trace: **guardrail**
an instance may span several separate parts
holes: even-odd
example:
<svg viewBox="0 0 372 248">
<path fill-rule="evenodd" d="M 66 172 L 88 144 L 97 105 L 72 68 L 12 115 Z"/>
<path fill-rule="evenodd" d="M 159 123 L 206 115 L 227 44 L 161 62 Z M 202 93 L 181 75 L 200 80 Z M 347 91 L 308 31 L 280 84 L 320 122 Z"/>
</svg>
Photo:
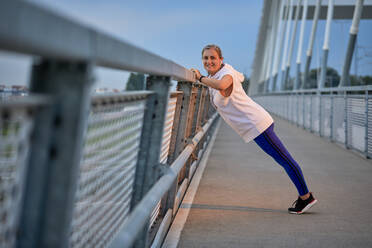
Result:
<svg viewBox="0 0 372 248">
<path fill-rule="evenodd" d="M 1 216 L 0 247 L 159 247 L 172 219 L 175 215 L 181 200 L 212 134 L 218 116 L 210 105 L 207 87 L 193 83 L 194 77 L 190 71 L 168 60 L 74 22 L 34 4 L 17 0 L 5 0 L 0 2 L 0 49 L 39 56 L 33 65 L 30 86 L 31 95 L 0 104 L 1 117 L 0 122 L 1 143 L 0 150 L 0 212 Z M 146 91 L 128 92 L 119 94 L 91 96 L 92 70 L 95 65 L 147 73 Z M 171 79 L 178 80 L 177 92 L 169 93 Z"/>
<path fill-rule="evenodd" d="M 267 94 L 253 96 L 253 99 L 263 106 L 269 111 L 302 127 L 321 136 L 344 145 L 348 149 L 353 149 L 365 155 L 366 159 L 372 157 L 372 126 L 370 125 L 372 118 L 372 100 L 370 96 L 372 91 L 372 86 L 357 86 L 355 87 L 347 87 L 327 88 L 320 90 L 315 89 L 309 90 L 285 91 Z"/>
<path fill-rule="evenodd" d="M 45 99 L 37 97 L 30 97 L 17 101 L 1 102 L 0 107 L 0 194 L 0 247 L 14 247 L 16 239 L 15 234 L 18 228 L 19 215 L 21 204 L 21 200 L 23 196 L 24 176 L 26 169 L 26 165 L 27 156 L 30 145 L 29 137 L 31 132 L 33 120 L 35 115 L 35 110 L 45 103 Z"/>
</svg>

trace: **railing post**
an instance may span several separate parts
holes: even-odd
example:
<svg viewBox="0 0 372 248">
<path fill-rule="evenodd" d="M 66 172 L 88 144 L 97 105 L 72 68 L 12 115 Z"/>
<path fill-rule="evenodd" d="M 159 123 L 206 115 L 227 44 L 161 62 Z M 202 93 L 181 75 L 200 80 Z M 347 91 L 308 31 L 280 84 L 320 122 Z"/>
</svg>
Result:
<svg viewBox="0 0 372 248">
<path fill-rule="evenodd" d="M 175 156 L 176 142 L 177 135 L 179 131 L 180 117 L 183 100 L 183 93 L 178 91 L 176 97 L 177 98 L 173 121 L 171 137 L 169 147 L 167 162 L 168 165 L 171 165 L 176 158 Z M 175 194 L 177 187 L 176 180 L 171 188 L 163 198 L 162 201 L 162 206 L 164 206 L 162 210 L 162 214 L 166 214 L 169 208 L 172 208 L 168 203 L 170 196 L 171 195 L 175 196 Z"/>
<path fill-rule="evenodd" d="M 305 92 L 302 93 L 303 99 L 303 117 L 302 115 L 303 119 L 303 128 L 306 129 L 306 125 L 305 120 L 306 122 L 306 115 L 305 117 L 306 112 L 305 107 L 306 103 L 305 105 Z"/>
<path fill-rule="evenodd" d="M 300 109 L 299 104 L 300 106 L 300 98 L 301 100 L 300 96 L 302 96 L 297 92 L 296 91 L 297 99 L 297 111 L 296 116 L 297 114 L 296 122 L 297 120 L 297 125 L 299 128 L 300 124 L 300 114 L 299 116 Z"/>
<path fill-rule="evenodd" d="M 196 119 L 194 117 L 197 110 L 196 106 L 197 104 L 197 98 L 199 94 L 198 93 L 200 88 L 196 86 L 193 85 L 192 90 L 192 94 L 191 94 L 189 111 L 188 116 L 186 123 L 186 128 L 185 133 L 186 143 L 189 142 L 190 138 L 194 136 L 195 131 L 193 128 L 193 124 Z M 193 157 L 191 156 L 186 164 L 184 172 L 185 178 L 188 178 L 189 173 L 192 162 L 193 161 Z"/>
<path fill-rule="evenodd" d="M 197 113 L 199 113 L 200 109 L 202 109 L 201 101 L 202 99 L 202 87 L 203 86 L 199 85 L 195 88 L 197 89 L 197 93 L 195 101 L 195 106 L 193 118 L 192 124 L 192 128 L 191 132 L 193 135 L 196 131 L 197 130 L 198 114 L 194 114 Z"/>
<path fill-rule="evenodd" d="M 175 160 L 175 157 L 176 141 L 177 137 L 180 123 L 180 116 L 182 107 L 183 99 L 183 93 L 179 92 L 176 97 L 177 97 L 176 106 L 174 115 L 174 119 L 172 129 L 171 139 L 170 141 L 169 152 L 167 160 L 167 164 L 171 165 L 170 164 Z"/>
<path fill-rule="evenodd" d="M 319 105 L 319 115 L 318 113 L 319 117 L 319 134 L 321 138 L 323 136 L 322 131 L 322 106 L 321 108 L 322 104 L 322 95 L 320 91 L 318 89 Z"/>
<path fill-rule="evenodd" d="M 208 119 L 208 114 L 210 106 L 210 99 L 209 90 L 210 89 L 206 88 L 205 95 L 205 108 L 203 114 L 202 121 L 202 125 L 206 124 L 205 123 Z"/>
<path fill-rule="evenodd" d="M 345 132 L 345 146 L 348 150 L 349 149 L 348 142 L 348 122 L 347 105 L 347 92 L 345 89 L 344 94 L 344 99 L 345 103 L 344 114 Z"/>
<path fill-rule="evenodd" d="M 196 125 L 195 132 L 196 133 L 199 131 L 202 125 L 202 121 L 205 109 L 206 109 L 205 104 L 205 100 L 207 88 L 203 86 L 201 86 L 200 93 L 199 106 L 197 114 L 194 116 L 196 116 L 196 120 L 195 125 Z M 205 139 L 208 136 L 204 136 L 196 147 L 194 153 L 197 157 L 198 155 L 200 150 L 203 146 Z M 200 162 L 200 159 L 198 157 L 195 159 L 198 159 L 198 162 Z"/>
<path fill-rule="evenodd" d="M 331 93 L 331 102 L 330 117 L 330 139 L 332 143 L 334 141 L 333 130 L 334 114 L 333 115 L 334 107 L 334 95 L 332 90 Z"/>
<path fill-rule="evenodd" d="M 139 157 L 136 170 L 133 198 L 131 205 L 132 210 L 155 183 L 161 175 L 161 166 L 159 162 L 165 118 L 167 110 L 170 81 L 170 77 L 155 76 L 151 75 L 147 77 L 146 89 L 154 92 L 155 94 L 147 100 L 146 109 L 144 120 L 144 125 L 142 131 Z M 148 244 L 148 236 L 149 224 L 146 224 L 142 233 L 137 239 L 134 247 L 146 247 Z M 152 122 L 150 124 L 146 122 Z"/>
<path fill-rule="evenodd" d="M 203 123 L 202 121 L 206 105 L 205 107 L 205 105 L 206 101 L 205 101 L 207 90 L 207 88 L 206 87 L 202 87 L 201 92 L 200 106 L 198 110 L 197 117 L 197 119 L 196 126 L 198 130 L 202 125 Z"/>
<path fill-rule="evenodd" d="M 175 146 L 174 150 L 168 159 L 168 164 L 172 164 L 173 162 L 178 156 L 184 148 L 187 142 L 186 131 L 187 125 L 186 127 L 190 107 L 192 94 L 192 90 L 193 86 L 190 82 L 178 82 L 177 90 L 183 92 L 182 97 L 179 116 L 178 117 L 179 122 L 177 132 L 174 137 Z M 166 207 L 167 209 L 172 208 L 173 210 L 173 216 L 175 215 L 176 211 L 174 204 L 175 204 L 175 198 L 177 193 L 178 187 L 178 178 L 175 179 L 173 186 L 169 189 Z"/>
<path fill-rule="evenodd" d="M 314 115 L 313 110 L 313 103 L 314 105 L 313 101 L 314 103 L 313 98 L 313 94 L 309 95 L 311 96 L 310 101 L 311 99 L 310 110 L 310 132 L 313 132 L 313 113 Z"/>
<path fill-rule="evenodd" d="M 30 155 L 25 190 L 25 195 L 22 213 L 19 239 L 16 247 L 68 247 L 70 227 L 73 209 L 74 199 L 77 183 L 79 166 L 83 141 L 83 136 L 89 107 L 90 89 L 92 80 L 91 73 L 91 64 L 87 62 L 74 62 L 49 59 L 43 59 L 33 65 L 31 84 L 31 92 L 48 95 L 52 101 L 52 105 L 37 114 L 32 137 Z"/>
<path fill-rule="evenodd" d="M 368 94 L 368 90 L 366 90 L 365 93 L 365 107 L 366 105 L 365 110 L 365 154 L 366 158 L 369 158 L 368 151 L 368 110 L 369 106 L 367 105 L 369 105 L 368 100 L 369 96 Z"/>
</svg>

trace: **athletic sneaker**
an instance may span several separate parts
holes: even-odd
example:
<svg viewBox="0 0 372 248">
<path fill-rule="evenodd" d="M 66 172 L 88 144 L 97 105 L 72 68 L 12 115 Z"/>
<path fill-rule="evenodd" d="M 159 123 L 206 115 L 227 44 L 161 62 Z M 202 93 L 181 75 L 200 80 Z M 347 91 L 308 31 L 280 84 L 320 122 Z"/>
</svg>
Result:
<svg viewBox="0 0 372 248">
<path fill-rule="evenodd" d="M 313 197 L 312 193 L 310 193 L 310 197 L 308 199 L 304 200 L 303 201 L 300 197 L 293 203 L 291 208 L 288 208 L 289 213 L 294 214 L 301 214 L 305 212 L 311 208 L 311 207 L 317 203 L 317 200 Z"/>
</svg>

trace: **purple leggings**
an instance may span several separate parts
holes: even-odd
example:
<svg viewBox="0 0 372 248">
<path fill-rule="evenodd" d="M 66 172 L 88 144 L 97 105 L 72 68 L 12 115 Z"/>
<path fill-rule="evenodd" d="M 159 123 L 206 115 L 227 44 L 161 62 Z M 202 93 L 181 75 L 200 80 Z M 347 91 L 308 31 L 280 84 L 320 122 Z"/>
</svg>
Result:
<svg viewBox="0 0 372 248">
<path fill-rule="evenodd" d="M 274 123 L 257 137 L 254 140 L 258 145 L 278 163 L 283 167 L 292 181 L 295 185 L 297 189 L 300 196 L 307 194 L 309 192 L 304 178 L 300 167 L 290 154 L 276 135 L 274 131 Z"/>
</svg>

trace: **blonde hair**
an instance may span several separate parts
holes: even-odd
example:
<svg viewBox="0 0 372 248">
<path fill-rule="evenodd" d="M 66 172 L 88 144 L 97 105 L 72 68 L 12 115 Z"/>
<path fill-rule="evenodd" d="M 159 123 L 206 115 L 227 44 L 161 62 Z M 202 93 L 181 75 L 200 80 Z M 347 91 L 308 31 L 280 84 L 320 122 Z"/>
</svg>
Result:
<svg viewBox="0 0 372 248">
<path fill-rule="evenodd" d="M 217 53 L 220 59 L 221 58 L 222 60 L 223 56 L 222 58 L 222 52 L 219 46 L 218 46 L 214 44 L 208 44 L 210 45 L 206 45 L 202 50 L 202 57 L 204 52 L 204 51 L 210 49 L 214 49 Z"/>
</svg>

